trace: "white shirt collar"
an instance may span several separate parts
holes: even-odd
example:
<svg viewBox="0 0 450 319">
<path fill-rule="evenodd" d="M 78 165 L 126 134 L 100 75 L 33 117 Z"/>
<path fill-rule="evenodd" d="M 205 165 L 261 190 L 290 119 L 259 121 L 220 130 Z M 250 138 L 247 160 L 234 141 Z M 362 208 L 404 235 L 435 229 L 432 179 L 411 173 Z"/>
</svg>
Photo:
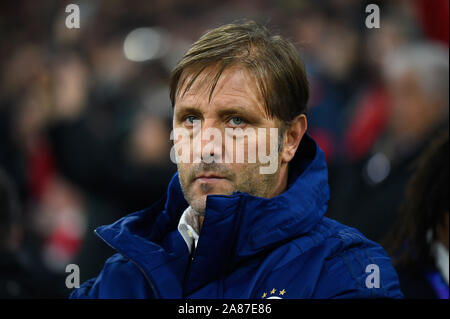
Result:
<svg viewBox="0 0 450 319">
<path fill-rule="evenodd" d="M 196 248 L 197 244 L 199 238 L 200 226 L 198 219 L 198 214 L 190 205 L 183 213 L 180 219 L 178 226 L 178 230 L 182 236 L 188 247 L 190 254 Z"/>
<path fill-rule="evenodd" d="M 435 242 L 434 244 L 433 242 L 432 250 L 434 254 L 436 267 L 437 267 L 445 281 L 446 281 L 447 285 L 449 284 L 449 252 L 447 248 L 440 242 Z"/>
</svg>

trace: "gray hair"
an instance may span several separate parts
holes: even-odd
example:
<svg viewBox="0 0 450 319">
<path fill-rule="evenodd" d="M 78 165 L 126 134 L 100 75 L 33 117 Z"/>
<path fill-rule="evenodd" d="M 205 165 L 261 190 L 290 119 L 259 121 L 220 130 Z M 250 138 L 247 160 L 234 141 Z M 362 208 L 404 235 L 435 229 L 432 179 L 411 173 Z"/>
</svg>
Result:
<svg viewBox="0 0 450 319">
<path fill-rule="evenodd" d="M 402 75 L 408 71 L 414 72 L 418 78 L 420 87 L 422 88 L 424 93 L 433 98 L 439 97 L 444 99 L 447 105 L 449 96 L 448 88 L 449 86 L 449 53 L 448 48 L 437 44 L 429 43 L 416 43 L 404 46 L 388 54 L 385 59 L 383 65 L 384 74 L 390 79 L 395 79 Z"/>
</svg>

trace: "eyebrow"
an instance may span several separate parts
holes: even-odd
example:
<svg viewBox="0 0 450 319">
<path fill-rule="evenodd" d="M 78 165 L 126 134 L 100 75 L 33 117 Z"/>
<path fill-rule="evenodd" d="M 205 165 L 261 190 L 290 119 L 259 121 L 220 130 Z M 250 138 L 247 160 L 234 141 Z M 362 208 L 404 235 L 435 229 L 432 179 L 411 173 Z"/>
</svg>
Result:
<svg viewBox="0 0 450 319">
<path fill-rule="evenodd" d="M 263 116 L 265 115 L 259 113 L 249 111 L 249 108 L 244 105 L 235 104 L 237 105 L 228 106 L 221 108 L 217 111 L 218 116 L 222 118 L 228 116 L 233 115 L 245 117 L 246 120 L 250 123 L 256 124 L 261 123 L 261 118 L 255 114 Z M 176 114 L 176 120 L 181 121 L 183 116 L 187 114 L 202 117 L 203 113 L 200 108 L 192 105 L 179 105 Z"/>
<path fill-rule="evenodd" d="M 218 113 L 219 117 L 224 118 L 230 116 L 236 116 L 244 118 L 244 119 L 247 123 L 252 125 L 257 126 L 263 123 L 263 115 L 262 115 L 258 112 L 253 112 L 247 108 L 246 107 L 238 106 L 231 106 L 231 107 L 224 109 L 219 110 Z"/>
<path fill-rule="evenodd" d="M 247 117 L 247 118 L 256 120 L 256 117 L 249 111 L 247 107 L 241 106 L 230 106 L 232 107 L 223 108 L 219 110 L 217 112 L 219 116 L 223 117 L 229 115 L 241 115 Z"/>
<path fill-rule="evenodd" d="M 176 120 L 181 120 L 182 117 L 187 114 L 194 115 L 200 117 L 202 116 L 202 112 L 201 111 L 198 107 L 192 106 L 177 106 L 177 110 L 175 113 Z"/>
</svg>

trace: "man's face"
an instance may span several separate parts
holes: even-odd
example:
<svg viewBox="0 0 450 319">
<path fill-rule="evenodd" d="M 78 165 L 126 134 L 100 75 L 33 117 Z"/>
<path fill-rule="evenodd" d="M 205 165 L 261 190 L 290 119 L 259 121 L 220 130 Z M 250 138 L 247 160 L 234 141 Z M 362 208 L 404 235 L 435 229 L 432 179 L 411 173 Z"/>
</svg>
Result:
<svg viewBox="0 0 450 319">
<path fill-rule="evenodd" d="M 221 134 L 219 145 L 212 152 L 208 150 L 208 154 L 221 160 L 220 164 L 216 161 L 209 163 L 202 161 L 198 163 L 193 162 L 193 155 L 191 150 L 189 163 L 181 162 L 177 163 L 180 182 L 185 198 L 192 207 L 202 215 L 205 211 L 207 195 L 216 194 L 230 195 L 236 191 L 246 192 L 256 196 L 268 198 L 275 196 L 280 183 L 279 178 L 280 170 L 276 169 L 273 174 L 261 174 L 260 166 L 267 167 L 267 163 L 263 165 L 257 155 L 255 163 L 249 160 L 249 144 L 256 145 L 256 154 L 258 154 L 258 139 L 263 133 L 258 134 L 258 128 L 264 128 L 266 132 L 265 142 L 267 155 L 270 147 L 269 128 L 279 128 L 279 121 L 269 117 L 264 108 L 264 104 L 255 80 L 243 69 L 235 67 L 224 70 L 210 99 L 209 95 L 210 91 L 208 85 L 212 80 L 214 72 L 204 71 L 186 93 L 182 96 L 183 88 L 180 89 L 176 99 L 173 122 L 174 129 L 180 128 L 189 129 L 191 146 L 196 134 L 202 133 L 211 128 L 217 129 Z M 227 128 L 234 129 L 253 129 L 256 135 L 239 138 L 233 137 L 235 145 L 234 149 L 234 157 L 230 155 L 230 150 L 226 145 Z M 236 162 L 239 145 L 243 148 L 245 162 Z M 202 151 L 213 138 L 209 139 L 201 139 L 201 145 Z M 194 126 L 201 122 L 201 131 L 194 131 Z M 234 159 L 230 162 L 225 161 L 225 155 L 229 155 Z M 277 155 L 275 164 L 278 169 L 281 160 Z M 175 140 L 175 144 L 182 142 Z"/>
</svg>

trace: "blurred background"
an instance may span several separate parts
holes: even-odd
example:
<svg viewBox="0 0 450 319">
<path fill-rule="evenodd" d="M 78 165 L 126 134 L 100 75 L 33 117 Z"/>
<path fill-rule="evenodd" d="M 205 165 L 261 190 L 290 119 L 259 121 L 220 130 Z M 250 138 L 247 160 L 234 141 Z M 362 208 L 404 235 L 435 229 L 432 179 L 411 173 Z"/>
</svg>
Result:
<svg viewBox="0 0 450 319">
<path fill-rule="evenodd" d="M 170 72 L 192 42 L 208 29 L 243 18 L 265 23 L 295 43 L 306 66 L 311 88 L 308 119 L 310 133 L 325 152 L 329 167 L 331 195 L 327 216 L 354 227 L 374 241 L 381 241 L 392 226 L 412 171 L 411 165 L 437 132 L 448 127 L 448 84 L 449 2 L 445 0 L 370 1 L 352 0 L 273 0 L 255 1 L 221 0 L 55 1 L 3 1 L 0 5 L 0 126 L 1 236 L 0 275 L 4 297 L 66 298 L 71 291 L 65 287 L 65 266 L 71 262 L 80 265 L 82 282 L 98 274 L 113 251 L 93 234 L 93 230 L 100 225 L 108 224 L 129 213 L 147 207 L 162 196 L 176 168 L 169 158 L 171 117 L 168 83 Z M 367 29 L 365 6 L 373 2 L 380 7 L 380 29 Z M 80 9 L 80 29 L 66 29 L 66 5 L 76 3 Z"/>
</svg>

